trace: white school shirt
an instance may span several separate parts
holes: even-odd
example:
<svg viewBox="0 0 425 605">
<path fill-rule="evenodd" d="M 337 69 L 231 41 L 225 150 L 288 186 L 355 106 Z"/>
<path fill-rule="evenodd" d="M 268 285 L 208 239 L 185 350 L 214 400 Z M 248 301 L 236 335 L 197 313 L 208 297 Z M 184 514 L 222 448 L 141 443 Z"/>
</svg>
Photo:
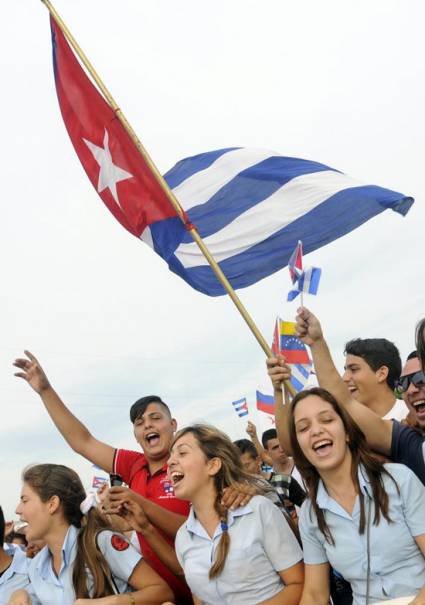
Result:
<svg viewBox="0 0 425 605">
<path fill-rule="evenodd" d="M 210 580 L 208 576 L 222 532 L 220 523 L 211 539 L 196 518 L 193 507 L 186 522 L 177 532 L 175 546 L 177 557 L 185 573 L 186 580 L 193 594 L 200 599 L 203 605 L 254 605 L 271 598 L 284 589 L 284 585 L 278 573 L 291 567 L 302 560 L 302 551 L 292 531 L 278 508 L 269 500 L 262 496 L 254 496 L 247 505 L 228 512 L 228 528 L 230 539 L 230 547 L 223 570 L 218 577 Z"/>
<path fill-rule="evenodd" d="M 397 484 L 387 475 L 382 474 L 382 480 L 389 499 L 389 509 L 390 523 L 381 515 L 378 526 L 373 523 L 375 507 L 373 503 L 371 486 L 363 468 L 359 466 L 358 475 L 360 488 L 365 498 L 366 519 L 369 505 L 371 506 L 370 543 L 370 604 L 377 603 L 390 599 L 418 593 L 425 583 L 425 559 L 414 538 L 425 534 L 425 517 L 424 512 L 425 488 L 413 472 L 403 465 L 391 463 L 384 465 Z M 321 564 L 327 562 L 352 585 L 354 605 L 364 605 L 366 592 L 367 566 L 367 532 L 359 534 L 360 503 L 358 495 L 351 515 L 329 496 L 322 482 L 320 480 L 316 499 L 318 505 L 324 512 L 327 523 L 335 541 L 335 545 L 329 544 L 318 527 L 317 519 L 309 499 L 302 504 L 299 525 L 306 564 Z"/>
<path fill-rule="evenodd" d="M 387 420 L 396 420 L 400 422 L 406 418 L 409 412 L 408 408 L 403 400 L 395 399 L 394 405 L 384 417 L 383 415 L 383 419 Z"/>
<path fill-rule="evenodd" d="M 75 601 L 75 595 L 72 580 L 73 566 L 77 553 L 77 538 L 80 530 L 71 525 L 68 530 L 62 548 L 62 565 L 57 577 L 52 568 L 51 554 L 46 545 L 32 561 L 29 567 L 29 572 L 32 588 L 38 600 L 44 605 L 73 605 Z M 105 558 L 111 570 L 115 582 L 120 593 L 129 592 L 128 580 L 136 566 L 142 558 L 125 537 L 110 530 L 102 530 L 97 537 L 98 546 Z M 91 594 L 93 586 L 92 577 L 88 574 L 87 579 L 89 594 Z"/>
</svg>

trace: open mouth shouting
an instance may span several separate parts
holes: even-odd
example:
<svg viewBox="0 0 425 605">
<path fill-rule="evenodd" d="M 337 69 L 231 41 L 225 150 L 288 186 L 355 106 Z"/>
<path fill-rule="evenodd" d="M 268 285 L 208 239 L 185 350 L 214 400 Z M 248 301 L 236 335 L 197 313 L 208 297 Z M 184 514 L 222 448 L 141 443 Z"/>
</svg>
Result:
<svg viewBox="0 0 425 605">
<path fill-rule="evenodd" d="M 160 434 L 156 432 L 152 431 L 151 431 L 146 434 L 144 438 L 150 447 L 153 447 L 159 444 L 160 438 Z"/>
<path fill-rule="evenodd" d="M 425 399 L 421 399 L 411 404 L 414 408 L 418 419 L 419 420 L 423 422 L 425 421 Z"/>
<path fill-rule="evenodd" d="M 177 485 L 181 482 L 184 477 L 184 473 L 174 470 L 169 473 L 169 476 L 173 485 L 173 486 L 175 490 Z"/>
<path fill-rule="evenodd" d="M 331 453 L 333 445 L 333 444 L 332 440 L 328 439 L 323 439 L 313 444 L 312 448 L 315 453 L 318 457 L 324 457 Z"/>
</svg>

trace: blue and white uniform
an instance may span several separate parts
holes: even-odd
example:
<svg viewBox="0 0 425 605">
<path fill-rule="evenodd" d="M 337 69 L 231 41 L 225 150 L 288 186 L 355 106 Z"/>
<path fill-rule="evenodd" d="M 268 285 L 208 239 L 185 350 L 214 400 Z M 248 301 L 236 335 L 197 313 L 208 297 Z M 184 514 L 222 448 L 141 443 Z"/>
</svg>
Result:
<svg viewBox="0 0 425 605">
<path fill-rule="evenodd" d="M 381 515 L 378 526 L 373 523 L 375 512 L 371 486 L 364 470 L 361 466 L 358 472 L 360 488 L 365 499 L 366 512 L 371 507 L 370 524 L 370 603 L 379 603 L 386 600 L 418 593 L 425 583 L 425 559 L 414 538 L 425 534 L 425 517 L 423 509 L 425 498 L 425 488 L 413 472 L 402 464 L 384 464 L 393 479 L 383 473 L 382 480 L 389 499 L 389 506 L 388 510 L 391 524 Z M 358 495 L 351 515 L 336 502 L 327 492 L 322 481 L 320 480 L 316 499 L 317 504 L 324 512 L 326 520 L 335 542 L 334 546 L 328 543 L 318 526 L 318 522 L 310 501 L 306 500 L 302 506 L 299 524 L 303 546 L 305 563 L 313 565 L 327 562 L 352 585 L 354 605 L 364 605 L 367 586 L 367 531 L 359 535 L 360 504 Z"/>
<path fill-rule="evenodd" d="M 51 555 L 46 545 L 32 561 L 29 567 L 29 573 L 32 589 L 38 600 L 44 605 L 74 605 L 75 595 L 72 580 L 73 566 L 77 553 L 77 538 L 80 530 L 71 525 L 66 535 L 62 548 L 62 565 L 57 577 L 53 571 Z M 109 530 L 102 530 L 97 537 L 97 543 L 110 568 L 117 590 L 121 593 L 130 591 L 128 580 L 142 557 L 124 536 Z M 89 573 L 87 579 L 88 592 L 92 595 L 93 585 L 93 579 Z"/>
<path fill-rule="evenodd" d="M 19 589 L 24 589 L 32 595 L 32 592 L 29 585 L 30 583 L 28 572 L 29 561 L 26 556 L 24 551 L 18 547 L 6 553 L 13 557 L 10 565 L 0 576 L 0 605 L 6 605 L 12 593 Z"/>
<path fill-rule="evenodd" d="M 230 538 L 230 546 L 224 567 L 220 575 L 213 579 L 209 579 L 208 574 L 216 555 L 216 550 L 223 532 L 220 523 L 211 539 L 196 517 L 193 507 L 187 520 L 177 532 L 175 545 L 177 557 L 185 573 L 186 580 L 194 595 L 198 597 L 204 605 L 255 605 L 273 597 L 285 588 L 279 574 L 302 560 L 302 551 L 292 531 L 278 508 L 269 500 L 262 496 L 254 496 L 247 505 L 228 512 L 228 530 Z"/>
</svg>

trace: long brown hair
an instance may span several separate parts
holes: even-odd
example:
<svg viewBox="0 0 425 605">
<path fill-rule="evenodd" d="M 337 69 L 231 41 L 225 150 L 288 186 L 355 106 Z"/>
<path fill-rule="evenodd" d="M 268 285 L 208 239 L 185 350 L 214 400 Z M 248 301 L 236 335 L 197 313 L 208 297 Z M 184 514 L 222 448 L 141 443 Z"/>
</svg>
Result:
<svg viewBox="0 0 425 605">
<path fill-rule="evenodd" d="M 190 433 L 194 436 L 207 461 L 218 457 L 221 461 L 221 467 L 214 477 L 216 496 L 214 507 L 220 519 L 222 526 L 222 534 L 217 549 L 216 559 L 210 569 L 209 574 L 210 579 L 218 576 L 224 568 L 230 545 L 230 538 L 227 526 L 227 510 L 221 503 L 224 489 L 237 483 L 253 487 L 253 493 L 266 493 L 255 477 L 249 474 L 243 469 L 240 459 L 240 453 L 238 449 L 226 434 L 212 426 L 201 424 L 195 424 L 187 427 L 177 432 L 173 441 L 173 445 L 183 436 Z"/>
<path fill-rule="evenodd" d="M 365 530 L 366 520 L 364 496 L 359 484 L 358 473 L 359 464 L 363 467 L 368 481 L 371 486 L 375 510 L 373 522 L 376 526 L 379 522 L 381 515 L 390 523 L 389 510 L 389 499 L 383 483 L 383 476 L 387 475 L 393 480 L 399 492 L 398 484 L 380 461 L 371 455 L 364 435 L 360 428 L 333 396 L 331 393 L 319 387 L 315 387 L 300 392 L 295 396 L 290 405 L 288 419 L 290 440 L 295 464 L 306 483 L 311 503 L 317 518 L 319 528 L 329 543 L 334 545 L 335 541 L 327 524 L 323 510 L 317 506 L 317 495 L 320 478 L 319 472 L 308 460 L 301 449 L 297 437 L 295 425 L 294 412 L 297 404 L 311 395 L 317 396 L 331 405 L 333 409 L 341 419 L 348 438 L 348 446 L 352 454 L 351 477 L 359 497 L 360 507 L 359 533 L 363 534 Z"/>
<path fill-rule="evenodd" d="M 77 539 L 77 555 L 75 559 L 73 570 L 73 585 L 76 599 L 83 598 L 98 598 L 114 594 L 109 566 L 103 555 L 97 547 L 96 538 L 100 530 L 112 528 L 105 518 L 93 507 L 85 516 L 80 510 L 80 505 L 86 496 L 84 488 L 78 475 L 71 469 L 65 466 L 56 464 L 38 464 L 25 469 L 22 475 L 23 482 L 28 484 L 39 496 L 42 502 L 46 502 L 55 495 L 59 498 L 63 516 L 69 524 L 81 529 Z M 87 570 L 92 574 L 94 590 L 93 595 L 89 595 L 87 588 Z"/>
</svg>

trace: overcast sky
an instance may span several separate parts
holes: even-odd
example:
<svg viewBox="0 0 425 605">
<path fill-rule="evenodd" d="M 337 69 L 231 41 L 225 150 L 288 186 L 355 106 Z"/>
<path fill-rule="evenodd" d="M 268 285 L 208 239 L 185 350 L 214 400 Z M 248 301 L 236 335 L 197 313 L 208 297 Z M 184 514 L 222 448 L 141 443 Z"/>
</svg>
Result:
<svg viewBox="0 0 425 605">
<path fill-rule="evenodd" d="M 422 0 L 297 0 L 214 0 L 154 0 L 56 0 L 55 6 L 98 71 L 162 172 L 184 157 L 217 148 L 242 146 L 272 149 L 282 154 L 323 162 L 358 179 L 412 195 L 417 200 L 406 218 L 387 211 L 343 238 L 307 256 L 306 262 L 324 269 L 319 295 L 306 301 L 321 318 L 339 368 L 343 366 L 343 343 L 353 337 L 387 337 L 397 343 L 404 358 L 413 347 L 414 324 L 425 314 L 423 279 L 424 179 L 424 64 L 423 29 L 425 6 Z M 231 409 L 231 401 L 246 395 L 253 407 L 256 387 L 267 388 L 263 353 L 228 298 L 207 298 L 170 272 L 164 262 L 116 222 L 91 186 L 73 150 L 59 112 L 53 81 L 48 13 L 40 1 L 15 0 L 4 5 L 0 24 L 2 113 L 0 258 L 1 262 L 1 327 L 0 360 L 2 503 L 9 517 L 19 497 L 21 468 L 33 462 L 62 462 L 78 470 L 87 484 L 91 474 L 90 465 L 72 452 L 58 435 L 36 395 L 13 375 L 12 361 L 25 347 L 36 353 L 63 399 L 99 438 L 116 446 L 133 447 L 132 428 L 128 419 L 128 407 L 141 395 L 158 393 L 170 404 L 180 425 L 202 418 L 227 430 L 232 437 L 243 437 L 244 425 Z M 270 341 L 276 313 L 292 320 L 297 303 L 285 303 L 290 281 L 286 269 L 239 293 L 266 338 Z"/>
</svg>

